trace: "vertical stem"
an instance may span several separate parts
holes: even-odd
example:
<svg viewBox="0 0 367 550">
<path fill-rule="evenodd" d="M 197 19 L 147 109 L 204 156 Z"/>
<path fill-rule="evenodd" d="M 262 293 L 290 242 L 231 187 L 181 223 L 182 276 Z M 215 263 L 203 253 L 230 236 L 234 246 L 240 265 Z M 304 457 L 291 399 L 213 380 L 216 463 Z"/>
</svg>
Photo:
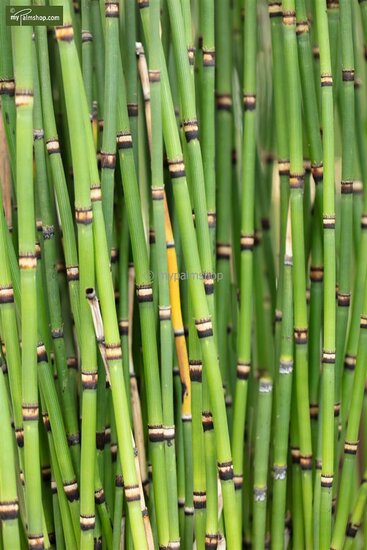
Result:
<svg viewBox="0 0 367 550">
<path fill-rule="evenodd" d="M 287 102 L 286 90 L 285 69 L 283 61 L 284 52 L 283 51 L 282 14 L 281 4 L 269 0 L 268 9 L 270 19 L 271 31 L 273 75 L 276 147 L 278 162 L 279 188 L 280 199 L 279 202 L 279 218 L 280 222 L 279 243 L 279 259 L 275 321 L 275 357 L 277 362 L 280 351 L 280 346 L 282 311 L 281 307 L 283 292 L 283 262 L 285 247 L 285 238 L 289 196 L 288 184 L 289 172 L 288 129 L 288 120 L 286 110 L 286 100 Z"/>
<path fill-rule="evenodd" d="M 273 498 L 271 532 L 272 549 L 281 550 L 284 546 L 284 524 L 286 508 L 286 499 L 287 481 L 290 477 L 287 473 L 288 438 L 291 406 L 293 359 L 293 345 L 292 338 L 293 316 L 292 277 L 292 251 L 290 247 L 284 258 L 284 279 L 282 307 L 283 315 L 281 329 L 280 355 L 277 382 L 275 386 L 275 416 L 273 440 Z"/>
<path fill-rule="evenodd" d="M 266 529 L 267 489 L 268 466 L 269 450 L 272 402 L 272 381 L 268 378 L 260 378 L 259 383 L 259 392 L 257 406 L 256 435 L 254 457 L 254 482 L 253 535 L 253 541 L 252 545 L 255 550 L 259 550 L 264 549 Z"/>
<path fill-rule="evenodd" d="M 243 106 L 244 110 L 242 200 L 240 250 L 241 248 L 241 263 L 239 329 L 237 367 L 237 376 L 234 407 L 232 444 L 239 519 L 242 520 L 243 459 L 248 380 L 252 357 L 251 349 L 253 316 L 253 283 L 255 231 L 255 162 L 256 148 L 255 135 L 256 113 L 256 55 L 257 51 L 256 28 L 257 21 L 256 0 L 245 0 L 244 7 L 246 14 L 244 26 L 244 63 Z"/>
<path fill-rule="evenodd" d="M 173 406 L 173 347 L 170 296 L 165 228 L 164 198 L 163 151 L 162 116 L 160 73 L 160 44 L 159 35 L 160 13 L 160 0 L 151 0 L 150 17 L 150 40 L 149 74 L 151 103 L 151 126 L 152 136 L 151 159 L 153 215 L 158 270 L 156 274 L 158 278 L 159 312 L 161 351 L 161 375 L 162 391 L 163 425 L 165 444 L 167 487 L 169 530 L 169 547 L 178 547 L 180 540 L 177 501 L 177 481 L 176 466 L 174 413 Z"/>
<path fill-rule="evenodd" d="M 297 410 L 299 427 L 300 461 L 302 480 L 303 507 L 306 549 L 313 549 L 312 530 L 312 457 L 311 434 L 309 412 L 307 348 L 308 336 L 306 293 L 304 233 L 303 214 L 303 192 L 304 178 L 302 132 L 300 81 L 297 53 L 295 5 L 293 0 L 285 0 L 283 4 L 283 28 L 285 60 L 288 89 L 293 91 L 289 98 L 289 117 L 290 125 L 289 129 L 290 173 L 289 181 L 290 191 L 292 235 L 292 242 L 297 242 L 298 246 L 293 249 L 294 320 L 294 333 L 295 349 Z"/>
<path fill-rule="evenodd" d="M 324 313 L 322 367 L 322 395 L 321 399 L 322 415 L 322 458 L 320 516 L 320 537 L 319 544 L 321 550 L 329 548 L 331 536 L 331 519 L 332 489 L 334 469 L 334 402 L 335 380 L 335 346 L 336 310 L 335 297 L 336 275 L 335 226 L 334 139 L 333 94 L 333 84 L 327 16 L 323 3 L 316 2 L 316 12 L 320 50 L 320 77 L 321 87 L 324 169 L 323 192 L 324 261 Z"/>
<path fill-rule="evenodd" d="M 119 37 L 119 18 L 113 15 L 119 10 L 119 2 L 105 2 L 105 76 L 104 80 L 105 84 L 104 95 L 104 121 L 101 153 L 101 178 L 103 209 L 107 236 L 108 250 L 111 250 L 112 244 L 113 215 L 114 199 L 114 180 L 116 160 L 116 133 L 117 111 L 117 76 L 116 65 L 120 62 Z"/>
<path fill-rule="evenodd" d="M 19 217 L 18 221 L 19 233 L 19 262 L 21 281 L 21 294 L 22 298 L 21 315 L 22 350 L 22 408 L 24 428 L 24 472 L 26 483 L 27 532 L 29 546 L 36 544 L 43 548 L 44 541 L 42 519 L 42 506 L 38 424 L 39 412 L 37 374 L 37 303 L 35 239 L 35 214 L 33 184 L 33 69 L 32 58 L 32 27 L 15 27 L 13 31 L 14 47 L 14 70 L 16 85 L 16 181 Z M 12 5 L 21 5 L 21 1 L 15 0 Z"/>
<path fill-rule="evenodd" d="M 209 229 L 213 246 L 215 246 L 216 219 L 215 174 L 215 74 L 216 58 L 214 28 L 214 4 L 213 0 L 205 0 L 199 3 L 200 15 L 200 24 L 202 39 L 202 55 L 200 109 L 201 133 L 201 142 L 204 176 L 208 215 Z"/>
<path fill-rule="evenodd" d="M 92 101 L 93 95 L 92 91 L 93 79 L 93 74 L 92 51 L 93 43 L 92 45 L 93 36 L 91 32 L 91 18 L 90 16 L 91 0 L 81 0 L 81 24 L 82 28 L 81 32 L 82 52 L 82 70 L 84 83 L 90 115 L 92 114 Z"/>
<path fill-rule="evenodd" d="M 355 122 L 354 61 L 353 40 L 352 3 L 348 0 L 340 0 L 340 19 L 342 71 L 341 105 L 342 127 L 342 165 L 340 241 L 337 317 L 336 322 L 336 354 L 335 377 L 335 414 L 340 411 L 342 392 L 343 358 L 346 346 L 347 328 L 350 310 L 351 280 L 351 267 L 353 244 L 353 232 L 349 230 L 353 222 L 353 185 L 355 165 Z M 335 454 L 335 467 L 337 472 L 339 453 L 337 444 Z M 339 413 L 337 419 L 339 423 Z"/>
<path fill-rule="evenodd" d="M 17 550 L 21 548 L 18 518 L 19 512 L 19 506 L 17 493 L 13 436 L 11 428 L 11 421 L 9 411 L 7 394 L 4 375 L 0 368 L 0 415 L 2 430 L 2 436 L 0 439 L 0 503 L 0 507 L 2 523 L 2 537 L 5 548 Z"/>
<path fill-rule="evenodd" d="M 216 294 L 216 311 L 218 331 L 218 349 L 222 376 L 226 395 L 231 396 L 228 359 L 226 351 L 227 343 L 227 327 L 229 315 L 230 269 L 230 256 L 219 252 L 224 249 L 230 250 L 232 237 L 231 232 L 231 226 L 228 222 L 231 218 L 232 156 L 232 136 L 233 132 L 232 111 L 232 59 L 230 3 L 228 0 L 217 0 L 215 4 L 216 82 L 216 168 L 218 185 L 217 186 L 217 232 L 216 236 L 217 258 L 217 272 L 223 274 L 223 278 L 217 283 Z M 202 126 L 202 133 L 204 138 L 205 131 L 209 137 L 210 130 Z M 203 67 L 203 77 L 205 76 L 207 68 Z M 226 108 L 222 108 L 227 100 Z"/>
</svg>

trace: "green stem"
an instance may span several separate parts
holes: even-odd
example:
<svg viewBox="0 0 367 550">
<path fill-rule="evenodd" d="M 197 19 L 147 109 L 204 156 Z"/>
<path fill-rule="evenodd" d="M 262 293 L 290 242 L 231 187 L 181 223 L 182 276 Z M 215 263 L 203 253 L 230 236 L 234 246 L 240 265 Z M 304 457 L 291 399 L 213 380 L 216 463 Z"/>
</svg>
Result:
<svg viewBox="0 0 367 550">
<path fill-rule="evenodd" d="M 246 15 L 244 30 L 244 71 L 243 94 L 244 119 L 243 142 L 243 180 L 240 245 L 241 253 L 240 305 L 239 310 L 239 317 L 237 363 L 237 378 L 234 405 L 232 436 L 232 444 L 239 519 L 242 520 L 242 498 L 244 437 L 247 401 L 248 378 L 251 366 L 252 355 L 251 351 L 252 337 L 253 307 L 253 288 L 255 228 L 255 160 L 256 148 L 255 135 L 256 113 L 256 54 L 257 50 L 256 33 L 256 0 L 245 0 Z"/>
<path fill-rule="evenodd" d="M 313 548 L 312 523 L 312 452 L 309 410 L 307 349 L 308 333 L 306 297 L 305 264 L 304 232 L 303 215 L 303 190 L 304 178 L 302 132 L 300 83 L 297 53 L 295 8 L 293 0 L 283 2 L 283 29 L 286 70 L 288 89 L 293 91 L 289 98 L 289 115 L 290 125 L 289 129 L 290 173 L 289 181 L 290 189 L 292 241 L 298 243 L 293 252 L 294 323 L 295 357 L 296 373 L 295 380 L 297 399 L 297 410 L 299 427 L 300 457 L 302 484 L 303 507 L 306 548 L 309 550 Z"/>
<path fill-rule="evenodd" d="M 35 237 L 35 218 L 33 184 L 33 75 L 32 52 L 32 27 L 12 29 L 14 42 L 14 71 L 16 82 L 16 183 L 18 201 L 19 255 L 19 264 L 21 276 L 21 294 L 22 298 L 21 317 L 22 351 L 22 408 L 24 428 L 24 472 L 26 480 L 26 488 L 27 532 L 29 544 L 36 540 L 43 547 L 44 541 L 42 518 L 42 505 L 39 448 L 38 422 L 39 412 L 37 378 L 37 307 Z M 12 4 L 16 6 L 22 4 L 16 0 Z"/>
<path fill-rule="evenodd" d="M 320 517 L 320 550 L 329 549 L 331 534 L 332 485 L 334 472 L 334 408 L 335 374 L 336 318 L 335 290 L 336 282 L 335 215 L 334 152 L 333 83 L 327 14 L 321 2 L 316 2 L 316 15 L 318 23 L 318 33 L 320 48 L 320 70 L 323 140 L 324 169 L 323 190 L 324 265 L 324 313 L 323 336 L 322 371 L 322 392 L 321 396 L 322 418 L 322 458 Z"/>
<path fill-rule="evenodd" d="M 266 529 L 267 489 L 268 465 L 271 420 L 272 400 L 272 381 L 268 378 L 260 378 L 259 383 L 259 391 L 257 407 L 256 434 L 254 457 L 254 494 L 253 517 L 253 549 L 258 550 L 264 548 Z"/>
</svg>

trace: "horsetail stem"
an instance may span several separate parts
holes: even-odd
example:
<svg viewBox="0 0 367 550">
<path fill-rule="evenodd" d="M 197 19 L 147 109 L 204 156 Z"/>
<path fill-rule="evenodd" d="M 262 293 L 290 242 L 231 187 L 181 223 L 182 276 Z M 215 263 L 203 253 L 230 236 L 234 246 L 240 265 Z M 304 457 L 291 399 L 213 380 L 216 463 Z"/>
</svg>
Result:
<svg viewBox="0 0 367 550">
<path fill-rule="evenodd" d="M 244 114 L 243 149 L 243 181 L 240 246 L 241 252 L 241 267 L 239 321 L 239 332 L 237 374 L 236 388 L 234 405 L 232 446 L 239 518 L 242 514 L 243 448 L 247 399 L 248 379 L 252 361 L 251 344 L 253 297 L 253 262 L 255 238 L 255 142 L 253 138 L 256 120 L 256 1 L 249 0 L 245 4 L 246 14 L 244 30 L 244 58 L 243 105 Z"/>
<path fill-rule="evenodd" d="M 323 186 L 323 214 L 324 274 L 324 326 L 322 360 L 322 395 L 321 399 L 322 413 L 322 460 L 320 516 L 320 548 L 329 548 L 331 535 L 331 514 L 332 486 L 334 471 L 334 402 L 335 380 L 335 341 L 336 309 L 334 292 L 336 283 L 335 226 L 334 139 L 333 110 L 333 81 L 328 33 L 327 16 L 321 5 L 317 2 L 316 9 L 316 16 L 318 20 L 318 27 L 320 51 L 320 73 L 322 114 L 324 169 Z"/>
<path fill-rule="evenodd" d="M 203 61 L 206 57 L 209 63 L 211 54 L 217 60 L 216 79 L 216 120 L 218 137 L 216 143 L 215 162 L 219 183 L 217 191 L 217 213 L 216 250 L 223 246 L 230 250 L 231 244 L 231 227 L 228 223 L 231 213 L 231 205 L 226 178 L 231 185 L 232 159 L 232 99 L 231 95 L 232 89 L 231 60 L 230 19 L 230 6 L 228 1 L 215 2 L 215 37 L 216 51 L 212 53 L 205 53 L 203 44 Z M 230 379 L 228 369 L 228 359 L 226 355 L 226 328 L 229 316 L 228 311 L 229 304 L 230 274 L 230 255 L 217 254 L 217 270 L 223 273 L 223 279 L 218 284 L 216 290 L 216 313 L 218 321 L 218 348 L 221 371 L 227 395 L 231 395 Z M 223 98 L 227 98 L 229 109 L 222 109 L 220 105 Z M 207 78 L 206 73 L 211 69 L 204 64 L 203 69 L 203 79 Z M 205 123 L 202 119 L 202 128 L 203 138 L 211 132 L 205 132 Z M 208 211 L 210 212 L 210 192 L 207 188 Z M 202 147 L 204 152 L 205 140 Z"/>
<path fill-rule="evenodd" d="M 2 54 L 0 62 L 0 75 L 1 83 L 0 87 L 1 103 L 2 118 L 7 139 L 7 144 L 11 170 L 14 179 L 15 176 L 15 103 L 14 99 L 15 91 L 15 86 L 11 45 L 11 29 L 5 24 L 5 20 L 3 17 L 0 24 L 1 28 L 0 37 Z M 9 0 L 4 3 L 9 5 Z"/>
<path fill-rule="evenodd" d="M 264 3 L 253 0 L 52 0 L 36 0 L 27 10 L 63 7 L 63 20 L 48 28 L 42 20 L 16 19 L 21 3 L 4 1 L 0 28 L 0 260 L 0 413 L 3 423 L 0 459 L 0 548 L 122 548 L 210 549 L 247 547 L 359 549 L 366 535 L 366 445 L 357 444 L 366 420 L 365 358 L 367 236 L 364 81 L 367 20 L 366 2 L 283 0 Z"/>
<path fill-rule="evenodd" d="M 340 262 L 338 279 L 338 302 L 336 324 L 336 342 L 335 387 L 335 399 L 334 412 L 340 410 L 342 390 L 343 358 L 346 342 L 351 290 L 351 273 L 350 268 L 353 236 L 348 229 L 352 222 L 353 214 L 353 185 L 355 166 L 355 150 L 354 146 L 355 122 L 355 99 L 354 80 L 355 72 L 354 63 L 353 40 L 352 7 L 350 3 L 340 0 L 340 23 L 342 62 L 341 109 L 342 113 L 342 137 L 344 145 L 342 151 L 341 209 L 340 240 Z M 335 466 L 340 457 L 338 445 L 335 450 Z M 337 431 L 339 428 L 340 416 L 336 415 Z M 353 144 L 346 147 L 346 143 Z M 343 431 L 343 422 L 341 426 Z"/>
<path fill-rule="evenodd" d="M 16 481 L 15 462 L 13 440 L 11 430 L 10 417 L 7 400 L 4 372 L 0 371 L 0 387 L 1 419 L 3 428 L 3 432 L 0 445 L 0 453 L 2 462 L 0 470 L 1 474 L 0 511 L 2 522 L 2 534 L 4 546 L 17 550 L 21 548 L 20 537 L 18 527 L 19 506 L 16 485 Z"/>
<path fill-rule="evenodd" d="M 149 66 L 149 78 L 152 110 L 151 114 L 152 130 L 151 163 L 152 184 L 151 189 L 153 205 L 153 220 L 155 233 L 158 270 L 158 293 L 161 352 L 162 415 L 165 444 L 165 454 L 167 469 L 167 495 L 169 522 L 169 538 L 170 544 L 177 544 L 180 539 L 177 502 L 177 490 L 175 442 L 175 435 L 173 401 L 173 348 L 171 314 L 169 281 L 163 275 L 168 273 L 168 264 L 166 243 L 164 201 L 165 197 L 164 189 L 163 158 L 163 145 L 160 70 L 159 12 L 160 8 L 159 0 L 152 0 L 150 10 L 150 32 L 151 36 Z"/>
<path fill-rule="evenodd" d="M 216 228 L 215 223 L 216 202 L 215 191 L 215 79 L 215 61 L 216 57 L 215 46 L 215 14 L 212 0 L 205 0 L 199 4 L 199 21 L 201 29 L 202 43 L 202 54 L 200 110 L 201 138 L 201 144 L 205 187 L 208 216 L 211 215 L 209 223 L 209 231 L 211 235 L 213 246 L 215 246 L 215 232 Z"/>
<path fill-rule="evenodd" d="M 114 205 L 114 178 L 116 159 L 117 101 L 117 79 L 116 66 L 119 61 L 120 56 L 119 45 L 119 2 L 105 2 L 105 65 L 104 118 L 102 142 L 100 155 L 101 157 L 101 183 L 103 198 L 103 210 L 106 227 L 108 248 L 111 249 L 112 244 L 113 207 Z"/>
<path fill-rule="evenodd" d="M 93 83 L 92 66 L 92 51 L 93 43 L 92 45 L 93 36 L 91 32 L 91 4 L 90 0 L 81 0 L 81 27 L 82 61 L 82 68 L 85 91 L 90 113 L 92 113 L 92 95 L 93 97 L 92 88 Z"/>
<path fill-rule="evenodd" d="M 253 535 L 253 548 L 258 549 L 263 548 L 265 539 L 266 527 L 266 514 L 268 465 L 271 417 L 272 389 L 272 381 L 268 378 L 260 378 L 259 383 L 258 408 L 258 417 L 256 423 L 256 438 L 254 456 L 254 499 L 253 512 L 254 516 Z"/>
<path fill-rule="evenodd" d="M 279 260 L 277 290 L 277 300 L 275 314 L 275 358 L 278 360 L 279 355 L 282 314 L 281 304 L 282 300 L 283 284 L 283 261 L 285 245 L 286 224 L 288 208 L 288 198 L 289 192 L 288 187 L 289 165 L 289 160 L 287 130 L 288 122 L 286 114 L 286 97 L 284 71 L 282 60 L 283 53 L 282 16 L 281 4 L 275 2 L 269 2 L 268 7 L 271 29 L 272 51 L 274 91 L 275 128 L 276 132 L 276 144 L 278 167 L 280 200 L 279 205 L 280 230 L 279 233 Z"/>
<path fill-rule="evenodd" d="M 36 284 L 35 221 L 32 156 L 33 130 L 33 76 L 32 53 L 32 28 L 22 29 L 14 28 L 13 32 L 14 46 L 14 73 L 16 81 L 15 97 L 16 101 L 16 184 L 19 214 L 19 262 L 22 300 L 21 319 L 22 347 L 22 412 L 24 428 L 24 472 L 27 484 L 26 503 L 28 526 L 28 545 L 36 544 L 43 545 L 42 504 L 40 471 L 38 426 L 39 410 L 37 383 L 37 301 Z M 17 6 L 19 2 L 12 3 Z"/>
<path fill-rule="evenodd" d="M 275 402 L 275 417 L 273 451 L 273 501 L 271 531 L 272 547 L 277 548 L 283 548 L 284 532 L 284 523 L 286 508 L 286 496 L 288 433 L 292 389 L 293 357 L 292 332 L 293 323 L 292 292 L 292 245 L 290 233 L 290 224 L 288 221 L 288 237 L 284 259 L 284 279 L 282 307 L 283 315 L 282 319 L 281 332 L 278 385 L 274 396 Z"/>
<path fill-rule="evenodd" d="M 292 242 L 298 241 L 298 246 L 293 249 L 294 318 L 294 332 L 296 375 L 295 380 L 297 399 L 297 409 L 299 426 L 300 456 L 300 463 L 302 475 L 302 486 L 305 538 L 307 548 L 313 548 L 312 535 L 312 452 L 309 413 L 307 346 L 308 340 L 308 330 L 306 300 L 305 266 L 304 247 L 303 218 L 302 202 L 304 177 L 301 122 L 300 87 L 298 61 L 296 54 L 296 15 L 294 9 L 294 1 L 283 2 L 283 12 L 284 46 L 288 88 L 294 90 L 289 99 L 290 124 L 289 129 L 290 172 L 289 179 L 291 212 Z"/>
<path fill-rule="evenodd" d="M 7 230 L 5 218 L 3 211 L 3 204 L 2 193 L 0 193 L 0 208 L 1 212 L 0 227 L 0 233 L 2 256 L 0 267 L 0 286 L 2 291 L 2 295 L 0 300 L 1 320 L 2 325 L 1 330 L 3 341 L 6 353 L 5 355 L 8 371 L 9 385 L 11 394 L 14 428 L 19 447 L 23 446 L 24 436 L 22 416 L 22 384 L 21 355 L 19 347 L 19 341 L 16 312 L 15 295 L 12 279 L 9 266 L 9 260 L 7 250 Z"/>
</svg>

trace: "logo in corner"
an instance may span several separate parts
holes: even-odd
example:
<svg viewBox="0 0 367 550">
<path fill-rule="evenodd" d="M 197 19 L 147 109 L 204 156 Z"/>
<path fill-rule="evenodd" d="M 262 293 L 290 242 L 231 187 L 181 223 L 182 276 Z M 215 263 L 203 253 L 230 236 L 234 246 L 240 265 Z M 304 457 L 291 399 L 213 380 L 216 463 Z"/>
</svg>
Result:
<svg viewBox="0 0 367 550">
<path fill-rule="evenodd" d="M 9 26 L 60 26 L 63 22 L 63 6 L 6 6 L 6 24 Z"/>
</svg>

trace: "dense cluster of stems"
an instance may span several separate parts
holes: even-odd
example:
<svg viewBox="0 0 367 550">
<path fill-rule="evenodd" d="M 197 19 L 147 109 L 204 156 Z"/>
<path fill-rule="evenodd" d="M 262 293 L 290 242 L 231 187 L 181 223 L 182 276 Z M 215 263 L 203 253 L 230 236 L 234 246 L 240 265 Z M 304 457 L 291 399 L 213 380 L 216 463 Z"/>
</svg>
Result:
<svg viewBox="0 0 367 550">
<path fill-rule="evenodd" d="M 367 544 L 367 175 L 366 93 L 367 0 L 6 0 L 2 1 L 0 21 L 0 550 L 184 549 L 362 550 Z M 9 25 L 8 10 L 62 7 L 63 21 L 54 26 Z"/>
</svg>

